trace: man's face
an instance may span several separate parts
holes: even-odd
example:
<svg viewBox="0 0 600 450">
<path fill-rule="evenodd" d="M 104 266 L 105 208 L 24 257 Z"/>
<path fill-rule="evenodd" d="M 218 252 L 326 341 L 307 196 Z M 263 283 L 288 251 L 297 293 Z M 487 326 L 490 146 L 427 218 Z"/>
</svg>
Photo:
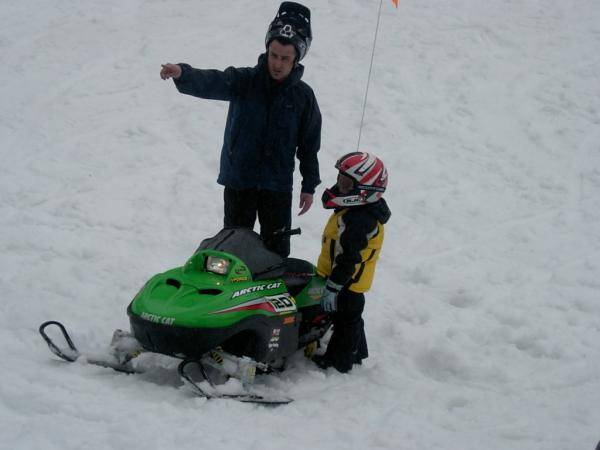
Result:
<svg viewBox="0 0 600 450">
<path fill-rule="evenodd" d="M 295 47 L 291 44 L 285 45 L 274 39 L 269 45 L 268 52 L 268 68 L 270 76 L 277 81 L 281 81 L 285 80 L 293 69 L 296 55 Z"/>
</svg>

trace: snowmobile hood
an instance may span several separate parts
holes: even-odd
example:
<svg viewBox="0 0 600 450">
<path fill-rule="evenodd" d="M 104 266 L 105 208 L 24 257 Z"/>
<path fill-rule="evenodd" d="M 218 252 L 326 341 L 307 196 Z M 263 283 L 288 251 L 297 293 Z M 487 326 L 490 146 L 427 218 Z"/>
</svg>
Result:
<svg viewBox="0 0 600 450">
<path fill-rule="evenodd" d="M 254 281 L 247 266 L 238 258 L 230 254 L 214 250 L 199 250 L 185 265 L 154 276 L 146 284 L 130 304 L 132 313 L 148 321 L 164 325 L 199 328 L 222 327 L 236 322 L 252 312 L 267 315 L 277 315 L 285 311 L 273 307 L 272 297 L 286 292 L 286 285 L 280 280 Z M 211 272 L 207 267 L 207 261 L 209 257 L 221 258 L 229 261 L 227 273 L 221 274 Z M 295 304 L 291 304 L 291 309 L 296 310 Z"/>
</svg>

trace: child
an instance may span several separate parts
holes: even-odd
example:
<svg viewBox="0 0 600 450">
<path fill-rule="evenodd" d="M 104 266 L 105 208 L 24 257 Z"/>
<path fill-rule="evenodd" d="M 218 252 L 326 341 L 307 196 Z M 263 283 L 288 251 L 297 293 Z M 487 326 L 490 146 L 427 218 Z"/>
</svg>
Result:
<svg viewBox="0 0 600 450">
<path fill-rule="evenodd" d="M 325 354 L 313 356 L 313 361 L 321 368 L 333 367 L 343 373 L 348 372 L 354 364 L 361 364 L 362 359 L 368 358 L 368 352 L 362 316 L 365 301 L 364 292 L 368 291 L 372 283 L 376 263 L 383 243 L 384 225 L 392 214 L 382 196 L 387 186 L 387 170 L 380 159 L 367 153 L 353 152 L 342 156 L 335 165 L 339 172 L 336 185 L 324 192 L 322 200 L 325 208 L 334 210 L 323 232 L 322 247 L 317 266 L 317 271 L 320 276 L 327 277 L 326 289 L 321 300 L 321 308 L 333 314 L 333 333 Z"/>
</svg>

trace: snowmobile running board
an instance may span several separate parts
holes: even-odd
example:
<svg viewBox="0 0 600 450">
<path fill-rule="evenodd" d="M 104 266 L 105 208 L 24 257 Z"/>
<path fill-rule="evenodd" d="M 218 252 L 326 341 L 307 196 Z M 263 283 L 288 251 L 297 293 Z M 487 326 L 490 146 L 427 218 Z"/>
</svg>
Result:
<svg viewBox="0 0 600 450">
<path fill-rule="evenodd" d="M 143 373 L 143 370 L 135 369 L 131 362 L 132 357 L 126 358 L 124 362 L 120 362 L 112 354 L 105 357 L 80 352 L 75 345 L 63 324 L 57 321 L 46 321 L 40 325 L 39 332 L 48 345 L 51 352 L 63 360 L 72 363 L 84 358 L 87 363 L 107 368 L 111 368 L 116 371 L 129 374 Z M 253 393 L 227 394 L 220 393 L 209 377 L 203 364 L 199 360 L 186 359 L 179 364 L 178 372 L 183 382 L 198 396 L 209 399 L 230 399 L 242 402 L 270 405 L 280 405 L 290 403 L 293 399 L 281 396 L 265 396 Z M 202 376 L 208 383 L 213 393 L 203 390 L 185 369 L 192 364 L 197 365 Z M 60 348 L 47 334 L 45 329 L 50 326 L 58 327 L 68 346 L 67 348 Z"/>
</svg>

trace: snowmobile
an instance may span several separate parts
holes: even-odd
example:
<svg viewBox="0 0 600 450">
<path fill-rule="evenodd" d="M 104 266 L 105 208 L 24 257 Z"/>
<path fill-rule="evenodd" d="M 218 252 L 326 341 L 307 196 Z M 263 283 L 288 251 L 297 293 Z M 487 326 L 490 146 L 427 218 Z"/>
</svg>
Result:
<svg viewBox="0 0 600 450">
<path fill-rule="evenodd" d="M 199 395 L 209 398 L 233 398 L 243 401 L 263 403 L 288 403 L 292 398 L 267 396 L 250 392 L 257 372 L 266 373 L 283 369 L 287 357 L 302 349 L 309 357 L 331 325 L 331 317 L 320 308 L 320 299 L 325 288 L 325 279 L 317 275 L 314 265 L 302 259 L 283 258 L 269 250 L 260 236 L 252 230 L 241 228 L 225 228 L 212 238 L 205 239 L 186 264 L 151 277 L 128 305 L 127 310 L 131 331 L 115 330 L 108 354 L 102 356 L 85 354 L 87 362 L 129 373 L 138 372 L 133 362 L 141 353 L 150 352 L 172 356 L 183 360 L 178 367 L 179 376 Z M 53 353 L 67 361 L 73 362 L 82 356 L 63 325 L 55 320 L 41 324 L 39 331 Z M 223 393 L 218 382 L 230 378 L 238 380 L 242 387 L 242 393 Z M 46 331 L 49 326 L 57 326 L 67 344 L 60 348 Z M 282 234 L 300 234 L 300 229 L 284 231 L 271 239 L 280 238 Z"/>
</svg>

